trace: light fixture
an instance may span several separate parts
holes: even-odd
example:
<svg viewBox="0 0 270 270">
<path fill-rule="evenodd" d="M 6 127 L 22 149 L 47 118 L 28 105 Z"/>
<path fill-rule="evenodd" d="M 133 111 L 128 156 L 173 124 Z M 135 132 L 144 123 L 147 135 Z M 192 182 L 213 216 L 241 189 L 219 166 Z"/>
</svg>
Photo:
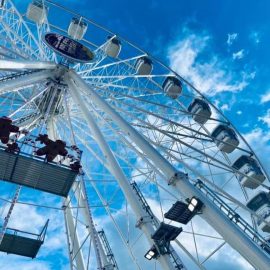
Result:
<svg viewBox="0 0 270 270">
<path fill-rule="evenodd" d="M 195 206 L 190 203 L 188 206 L 188 208 L 192 213 L 195 209 Z"/>
<path fill-rule="evenodd" d="M 196 212 L 200 210 L 203 204 L 200 200 L 195 197 L 193 197 L 189 200 L 188 209 L 191 211 L 189 212 L 194 212 L 196 209 Z"/>
<path fill-rule="evenodd" d="M 157 248 L 154 246 L 152 246 L 150 250 L 148 250 L 146 254 L 143 256 L 147 259 L 150 260 L 155 258 L 159 255 L 158 252 Z"/>
<path fill-rule="evenodd" d="M 203 206 L 203 203 L 196 197 L 192 197 L 191 199 L 187 199 L 186 202 L 188 203 L 185 203 L 181 201 L 177 201 L 169 210 L 164 216 L 168 219 L 184 224 L 187 224 L 196 214 L 200 214 L 200 212 Z"/>
</svg>

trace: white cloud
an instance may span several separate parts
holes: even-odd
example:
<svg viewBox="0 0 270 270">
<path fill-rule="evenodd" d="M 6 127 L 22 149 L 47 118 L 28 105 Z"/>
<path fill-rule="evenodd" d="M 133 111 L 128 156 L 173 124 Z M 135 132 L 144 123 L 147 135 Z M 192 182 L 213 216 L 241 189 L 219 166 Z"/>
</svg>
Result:
<svg viewBox="0 0 270 270">
<path fill-rule="evenodd" d="M 233 43 L 238 37 L 238 33 L 234 33 L 230 34 L 229 32 L 228 36 L 227 41 L 228 46 L 231 46 Z"/>
<path fill-rule="evenodd" d="M 221 92 L 234 92 L 243 90 L 255 76 L 255 72 L 249 73 L 245 71 L 239 74 L 235 74 L 231 71 L 232 69 L 230 61 L 225 59 L 222 59 L 217 55 L 213 53 L 209 43 L 211 36 L 204 34 L 200 35 L 192 33 L 186 35 L 168 49 L 168 56 L 171 68 L 191 82 L 197 88 L 202 92 L 207 94 L 213 96 Z M 206 56 L 208 60 L 204 64 L 201 60 L 202 56 Z"/>
<path fill-rule="evenodd" d="M 37 212 L 36 209 L 31 206 L 28 205 L 16 204 L 13 210 L 9 223 L 9 227 L 24 231 L 32 232 L 35 233 L 39 233 L 41 229 L 44 225 L 46 221 L 46 217 L 42 214 Z"/>
<path fill-rule="evenodd" d="M 42 261 L 38 261 L 30 259 L 24 259 L 24 258 L 13 255 L 0 254 L 0 269 L 11 270 L 17 269 L 24 270 L 52 270 L 48 262 Z"/>
<path fill-rule="evenodd" d="M 269 156 L 270 148 L 270 134 L 260 128 L 257 128 L 246 134 L 244 134 L 244 137 L 258 156 L 260 160 L 264 166 L 266 170 L 270 173 L 270 169 L 268 165 L 270 164 L 270 154 Z"/>
<path fill-rule="evenodd" d="M 224 104 L 221 106 L 221 110 L 224 111 L 229 110 L 229 108 L 228 104 Z"/>
<path fill-rule="evenodd" d="M 266 103 L 270 101 L 270 90 L 267 91 L 269 92 L 267 92 L 263 95 L 261 97 L 261 103 Z"/>
<path fill-rule="evenodd" d="M 266 124 L 270 129 L 270 109 L 268 109 L 266 114 L 262 117 L 259 117 L 259 120 Z"/>
<path fill-rule="evenodd" d="M 240 111 L 239 109 L 236 113 L 239 115 L 243 114 L 242 113 L 241 109 Z"/>
<path fill-rule="evenodd" d="M 233 53 L 232 57 L 233 57 L 234 60 L 238 59 L 242 59 L 243 58 L 245 54 L 244 53 L 244 49 L 241 49 L 243 50 L 239 50 L 238 52 Z"/>
</svg>

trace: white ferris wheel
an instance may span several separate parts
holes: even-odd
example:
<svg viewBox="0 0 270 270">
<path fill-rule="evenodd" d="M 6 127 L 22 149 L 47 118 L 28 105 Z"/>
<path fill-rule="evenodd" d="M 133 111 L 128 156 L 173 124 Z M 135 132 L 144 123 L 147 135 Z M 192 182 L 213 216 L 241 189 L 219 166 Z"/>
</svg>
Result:
<svg viewBox="0 0 270 270">
<path fill-rule="evenodd" d="M 53 261 L 53 270 L 63 258 L 46 254 L 46 241 L 63 234 L 66 240 L 60 243 L 64 248 L 69 265 L 67 269 L 85 270 L 90 269 L 214 269 L 219 257 L 227 258 L 237 268 L 237 259 L 241 258 L 252 269 L 269 270 L 270 256 L 270 208 L 269 177 L 259 160 L 246 141 L 220 110 L 216 107 L 191 84 L 152 56 L 126 40 L 95 22 L 49 0 L 23 1 L 16 6 L 12 0 L 1 0 L 0 5 L 0 174 L 1 181 L 0 198 L 1 213 L 0 242 L 1 259 L 5 256 L 20 256 Z M 39 232 L 34 227 L 35 220 L 30 220 L 31 210 L 39 211 L 46 220 L 52 217 Z M 28 226 L 26 231 L 21 228 L 21 219 Z"/>
</svg>

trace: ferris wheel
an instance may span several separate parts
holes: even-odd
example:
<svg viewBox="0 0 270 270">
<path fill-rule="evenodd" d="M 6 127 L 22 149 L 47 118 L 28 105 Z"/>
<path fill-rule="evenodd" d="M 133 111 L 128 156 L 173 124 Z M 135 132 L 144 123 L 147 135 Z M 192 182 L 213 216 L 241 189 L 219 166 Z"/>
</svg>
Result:
<svg viewBox="0 0 270 270">
<path fill-rule="evenodd" d="M 39 259 L 49 261 L 54 269 L 60 269 L 60 261 L 67 260 L 66 269 L 86 270 L 91 269 L 215 269 L 221 259 L 228 262 L 238 270 L 241 264 L 246 268 L 264 270 L 269 269 L 270 257 L 270 211 L 269 176 L 245 139 L 215 105 L 204 96 L 193 85 L 155 58 L 123 38 L 95 22 L 51 1 L 25 1 L 16 5 L 10 0 L 1 0 L 0 5 L 0 179 L 0 211 L 1 215 L 0 232 L 0 260 L 7 256 L 20 256 Z M 52 239 L 56 239 L 66 255 L 52 256 L 60 251 L 53 249 Z M 31 211 L 42 217 L 43 227 L 31 218 Z"/>
</svg>

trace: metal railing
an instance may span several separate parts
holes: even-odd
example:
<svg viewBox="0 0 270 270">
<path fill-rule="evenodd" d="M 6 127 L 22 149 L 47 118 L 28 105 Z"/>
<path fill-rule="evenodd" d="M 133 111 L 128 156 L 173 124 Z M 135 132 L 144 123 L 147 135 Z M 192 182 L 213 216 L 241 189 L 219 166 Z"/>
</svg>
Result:
<svg viewBox="0 0 270 270">
<path fill-rule="evenodd" d="M 265 251 L 263 247 L 268 247 L 270 250 L 270 246 L 269 243 L 265 240 L 263 236 L 261 235 L 247 222 L 237 213 L 220 198 L 208 187 L 200 180 L 196 180 L 198 181 L 194 183 L 194 186 L 198 188 L 205 194 L 207 198 L 211 200 L 225 215 L 235 224 L 252 240 L 260 247 Z"/>
</svg>

